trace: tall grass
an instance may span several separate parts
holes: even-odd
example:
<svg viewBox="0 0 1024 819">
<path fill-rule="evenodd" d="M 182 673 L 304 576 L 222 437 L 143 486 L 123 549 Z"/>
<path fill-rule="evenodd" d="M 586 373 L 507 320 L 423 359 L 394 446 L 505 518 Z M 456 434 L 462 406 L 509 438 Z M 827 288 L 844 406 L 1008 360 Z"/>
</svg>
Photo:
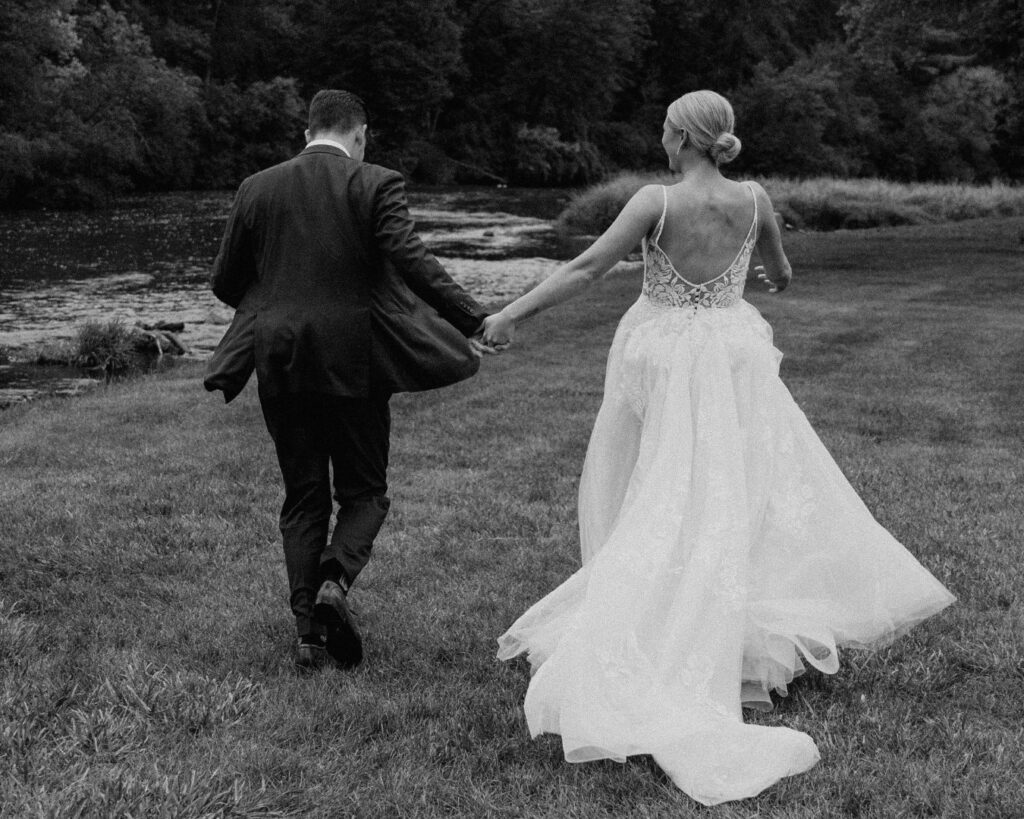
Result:
<svg viewBox="0 0 1024 819">
<path fill-rule="evenodd" d="M 997 182 L 989 185 L 970 185 L 951 183 L 899 183 L 876 179 L 844 179 L 823 177 L 803 180 L 772 178 L 758 179 L 770 195 L 776 210 L 786 223 L 796 228 L 824 231 L 946 222 L 993 216 L 1024 215 L 1024 187 Z M 607 228 L 631 196 L 645 184 L 672 184 L 674 178 L 665 172 L 651 175 L 623 174 L 587 189 L 575 196 L 558 219 L 559 230 L 571 234 L 597 234 Z"/>
<path fill-rule="evenodd" d="M 138 367 L 139 362 L 133 330 L 118 319 L 106 321 L 89 320 L 78 329 L 74 343 L 74 362 L 80 366 L 101 368 L 110 373 L 124 372 Z"/>
</svg>

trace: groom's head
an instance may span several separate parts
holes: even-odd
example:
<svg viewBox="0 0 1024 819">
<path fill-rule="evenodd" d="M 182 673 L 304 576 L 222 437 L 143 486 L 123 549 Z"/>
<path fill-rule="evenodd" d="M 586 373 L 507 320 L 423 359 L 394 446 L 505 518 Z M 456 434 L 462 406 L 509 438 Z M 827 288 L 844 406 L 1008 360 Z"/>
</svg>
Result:
<svg viewBox="0 0 1024 819">
<path fill-rule="evenodd" d="M 342 90 L 326 89 L 317 92 L 310 103 L 306 136 L 307 142 L 314 139 L 329 138 L 340 142 L 345 145 L 355 159 L 362 159 L 365 149 L 366 137 L 367 113 L 365 105 L 361 98 L 350 92 Z"/>
</svg>

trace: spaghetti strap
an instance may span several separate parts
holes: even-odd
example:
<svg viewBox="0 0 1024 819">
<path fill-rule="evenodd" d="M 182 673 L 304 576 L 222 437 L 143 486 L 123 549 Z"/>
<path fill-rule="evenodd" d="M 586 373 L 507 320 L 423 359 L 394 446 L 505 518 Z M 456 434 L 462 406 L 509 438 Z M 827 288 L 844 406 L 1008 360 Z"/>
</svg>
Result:
<svg viewBox="0 0 1024 819">
<path fill-rule="evenodd" d="M 653 238 L 655 245 L 659 242 L 663 229 L 667 212 L 667 187 L 662 184 L 663 200 L 663 207 L 661 216 L 657 224 Z"/>
<path fill-rule="evenodd" d="M 677 281 L 687 286 L 704 288 L 741 270 L 744 274 L 749 263 L 751 252 L 756 241 L 758 230 L 758 205 L 756 192 L 751 182 L 742 183 L 750 190 L 753 203 L 753 213 L 752 220 L 745 237 L 730 265 L 715 277 L 694 282 L 687 279 L 677 271 L 672 261 L 661 247 L 659 243 L 667 216 L 667 187 L 662 185 L 663 197 L 663 208 L 661 216 L 652 234 L 643 238 L 643 246 L 645 269 L 645 284 L 650 271 L 652 258 L 660 257 L 662 267 Z"/>
<path fill-rule="evenodd" d="M 758 222 L 758 207 L 756 191 L 755 191 L 751 182 L 748 181 L 744 184 L 747 186 L 751 193 L 753 201 L 753 219 L 751 227 L 748 233 L 748 239 L 752 232 L 756 235 Z"/>
</svg>

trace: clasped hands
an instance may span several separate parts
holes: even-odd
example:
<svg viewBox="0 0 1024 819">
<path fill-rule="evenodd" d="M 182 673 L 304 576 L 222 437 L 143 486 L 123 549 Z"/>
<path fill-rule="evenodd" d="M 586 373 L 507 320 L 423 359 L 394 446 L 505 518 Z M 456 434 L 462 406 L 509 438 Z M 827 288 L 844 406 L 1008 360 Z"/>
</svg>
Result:
<svg viewBox="0 0 1024 819">
<path fill-rule="evenodd" d="M 480 356 L 497 354 L 503 352 L 511 345 L 515 332 L 516 324 L 514 319 L 503 310 L 485 318 L 476 334 L 470 338 L 470 343 L 476 355 Z"/>
</svg>

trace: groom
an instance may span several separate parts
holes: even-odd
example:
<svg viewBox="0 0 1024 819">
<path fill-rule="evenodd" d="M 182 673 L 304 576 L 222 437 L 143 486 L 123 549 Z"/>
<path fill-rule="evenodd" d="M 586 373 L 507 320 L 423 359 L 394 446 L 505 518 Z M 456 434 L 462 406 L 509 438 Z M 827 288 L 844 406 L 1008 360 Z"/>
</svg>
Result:
<svg viewBox="0 0 1024 819">
<path fill-rule="evenodd" d="M 306 149 L 292 159 L 245 179 L 239 188 L 210 278 L 215 296 L 237 309 L 235 320 L 214 356 L 207 388 L 223 389 L 229 401 L 255 367 L 262 412 L 277 453 L 286 496 L 279 518 L 292 606 L 299 638 L 296 663 L 303 670 L 324 666 L 328 654 L 340 667 L 354 667 L 362 661 L 362 641 L 346 599 L 351 585 L 369 560 L 373 542 L 388 512 L 387 477 L 390 426 L 389 397 L 394 392 L 434 388 L 466 378 L 477 370 L 481 353 L 492 351 L 471 340 L 487 314 L 423 247 L 409 214 L 401 174 L 363 161 L 367 137 L 367 112 L 361 98 L 344 90 L 321 90 L 310 103 Z M 335 527 L 328 538 L 333 502 L 339 505 Z"/>
</svg>

